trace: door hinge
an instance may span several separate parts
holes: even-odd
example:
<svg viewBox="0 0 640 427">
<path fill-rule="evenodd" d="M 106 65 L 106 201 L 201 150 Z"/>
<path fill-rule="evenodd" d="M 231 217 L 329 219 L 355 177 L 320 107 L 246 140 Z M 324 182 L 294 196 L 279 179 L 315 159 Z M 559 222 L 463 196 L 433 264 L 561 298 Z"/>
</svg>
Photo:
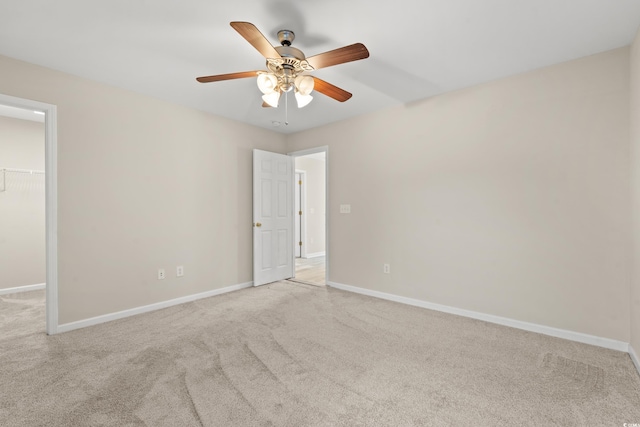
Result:
<svg viewBox="0 0 640 427">
<path fill-rule="evenodd" d="M 302 242 L 300 240 L 299 245 L 300 246 L 302 246 Z"/>
<path fill-rule="evenodd" d="M 299 215 L 301 216 L 302 215 L 302 211 L 299 211 Z"/>
<path fill-rule="evenodd" d="M 300 184 L 298 185 L 302 185 L 302 181 L 300 179 L 298 183 Z"/>
</svg>

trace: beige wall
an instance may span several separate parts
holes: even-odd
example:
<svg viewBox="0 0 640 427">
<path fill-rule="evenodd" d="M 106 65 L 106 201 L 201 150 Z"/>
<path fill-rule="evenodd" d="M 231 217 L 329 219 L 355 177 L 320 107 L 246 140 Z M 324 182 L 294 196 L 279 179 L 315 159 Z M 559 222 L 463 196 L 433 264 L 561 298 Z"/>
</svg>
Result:
<svg viewBox="0 0 640 427">
<path fill-rule="evenodd" d="M 630 337 L 629 303 L 631 264 L 630 258 L 629 79 L 629 48 L 623 48 L 299 133 L 288 137 L 289 152 L 329 144 L 330 281 L 627 342 Z M 338 214 L 341 203 L 350 203 L 352 214 Z M 382 274 L 382 264 L 391 263 L 391 274 Z"/>
<path fill-rule="evenodd" d="M 3 174 L 0 172 L 0 289 L 45 283 L 45 175 L 8 172 L 5 176 L 5 191 L 3 191 Z M 0 117 L 0 168 L 25 169 L 43 171 L 45 154 L 44 123 L 5 117 Z"/>
<path fill-rule="evenodd" d="M 630 253 L 629 49 L 624 48 L 303 132 L 289 137 L 0 56 L 0 93 L 58 105 L 59 263 L 60 324 L 244 282 L 251 281 L 251 194 L 251 148 L 283 152 L 330 145 L 331 281 L 623 341 L 632 339 L 638 349 L 638 281 L 634 285 L 634 319 L 629 314 L 631 264 Z M 353 214 L 338 214 L 340 203 L 351 203 Z M 155 278 L 159 267 L 167 268 L 168 278 L 161 282 Z M 175 279 L 175 265 L 185 265 L 185 278 Z M 634 74 L 632 81 L 636 110 L 638 81 Z M 392 275 L 381 273 L 384 262 L 391 263 Z M 637 145 L 638 125 L 636 114 L 632 124 Z M 637 69 L 638 55 L 631 55 Z"/>
<path fill-rule="evenodd" d="M 250 281 L 252 277 L 251 151 L 254 147 L 283 153 L 284 136 L 123 90 L 0 56 L 0 93 L 58 105 L 59 320 L 61 324 Z M 176 265 L 184 265 L 185 276 L 179 279 L 174 276 Z M 156 280 L 159 267 L 167 268 L 167 280 Z"/>
<path fill-rule="evenodd" d="M 639 32 L 631 48 L 631 117 L 632 189 L 634 231 L 634 279 L 632 284 L 631 299 L 631 344 L 637 354 L 640 355 L 640 32 Z"/>
<path fill-rule="evenodd" d="M 307 256 L 325 252 L 325 193 L 326 181 L 325 164 L 324 160 L 311 157 L 297 157 L 295 160 L 295 169 L 306 171 L 306 217 L 307 231 L 306 252 Z"/>
</svg>

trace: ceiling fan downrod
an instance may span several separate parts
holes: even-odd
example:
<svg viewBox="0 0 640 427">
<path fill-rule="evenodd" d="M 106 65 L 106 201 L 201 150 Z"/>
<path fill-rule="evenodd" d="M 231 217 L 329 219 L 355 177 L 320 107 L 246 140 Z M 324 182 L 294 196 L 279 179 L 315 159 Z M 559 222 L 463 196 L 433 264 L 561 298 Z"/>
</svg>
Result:
<svg viewBox="0 0 640 427">
<path fill-rule="evenodd" d="M 279 41 L 282 46 L 291 46 L 292 43 L 295 38 L 295 34 L 293 31 L 289 30 L 281 30 L 277 32 L 278 39 Z"/>
</svg>

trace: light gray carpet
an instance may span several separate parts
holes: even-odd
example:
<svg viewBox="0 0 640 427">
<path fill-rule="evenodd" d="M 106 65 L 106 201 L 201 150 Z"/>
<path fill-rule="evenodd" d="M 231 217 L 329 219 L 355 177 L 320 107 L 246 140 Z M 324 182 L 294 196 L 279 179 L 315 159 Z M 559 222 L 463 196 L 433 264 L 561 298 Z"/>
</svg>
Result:
<svg viewBox="0 0 640 427">
<path fill-rule="evenodd" d="M 5 328 L 0 339 L 0 426 L 295 426 L 562 425 L 621 426 L 625 423 L 640 423 L 640 379 L 627 354 L 326 288 L 282 282 L 248 289 L 52 337 L 43 333 L 7 334 Z M 5 297 L 0 306 L 5 311 Z"/>
<path fill-rule="evenodd" d="M 34 291 L 11 294 L 0 295 L 0 346 L 3 346 L 2 339 L 13 337 L 23 336 L 45 331 L 45 290 Z"/>
</svg>

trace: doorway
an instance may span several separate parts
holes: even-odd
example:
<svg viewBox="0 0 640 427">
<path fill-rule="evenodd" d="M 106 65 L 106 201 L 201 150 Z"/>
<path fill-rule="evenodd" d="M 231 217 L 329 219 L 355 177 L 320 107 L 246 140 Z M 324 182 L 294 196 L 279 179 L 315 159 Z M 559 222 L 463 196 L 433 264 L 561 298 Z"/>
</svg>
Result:
<svg viewBox="0 0 640 427">
<path fill-rule="evenodd" d="M 327 157 L 328 147 L 320 147 L 320 148 L 290 153 L 294 157 L 295 173 L 294 191 L 295 195 L 294 199 L 295 203 L 294 215 L 295 221 L 295 238 L 294 245 L 295 263 L 294 280 L 321 286 L 326 285 L 327 281 L 327 203 Z"/>
<path fill-rule="evenodd" d="M 28 110 L 4 106 L 0 106 L 0 237 L 0 282 L 0 336 L 13 338 L 23 335 L 42 331 L 45 327 L 45 188 L 44 169 L 45 152 L 44 133 L 44 114 Z"/>
<path fill-rule="evenodd" d="M 44 249 L 40 256 L 44 262 L 43 271 L 44 283 L 24 283 L 19 280 L 0 287 L 5 289 L 5 293 L 9 295 L 16 295 L 22 291 L 31 292 L 44 288 L 46 332 L 51 335 L 57 333 L 58 320 L 57 311 L 57 234 L 56 230 L 57 220 L 57 177 L 56 106 L 39 102 L 0 94 L 0 110 L 6 114 L 0 114 L 5 118 L 10 110 L 18 115 L 23 114 L 40 116 L 40 120 L 44 122 L 43 130 L 44 138 L 43 144 L 44 148 L 44 161 L 40 160 L 39 167 L 18 167 L 25 164 L 20 163 L 31 156 L 28 153 L 15 157 L 16 164 L 0 164 L 4 171 L 0 171 L 0 190 L 5 193 L 5 201 L 14 207 L 30 198 L 37 197 L 38 191 L 44 196 L 44 216 L 36 220 L 44 222 L 44 236 L 39 236 L 43 241 Z M 9 191 L 21 191 L 20 196 L 11 201 Z M 24 279 L 28 282 L 33 280 L 34 276 Z M 18 206 L 19 210 L 28 206 Z M 9 209 L 4 209 L 6 215 Z M 19 302 L 19 297 L 15 299 Z"/>
</svg>

